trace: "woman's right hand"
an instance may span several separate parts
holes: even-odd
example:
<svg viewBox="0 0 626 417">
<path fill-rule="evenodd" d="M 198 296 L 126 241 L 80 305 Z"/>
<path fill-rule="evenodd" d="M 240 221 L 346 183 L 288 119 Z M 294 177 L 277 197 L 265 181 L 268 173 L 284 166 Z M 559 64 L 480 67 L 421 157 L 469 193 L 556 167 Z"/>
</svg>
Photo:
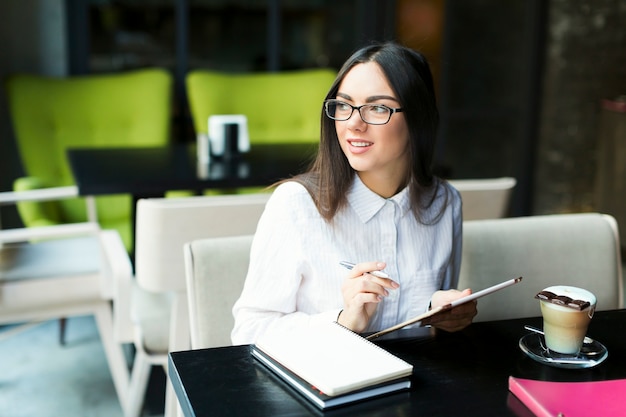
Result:
<svg viewBox="0 0 626 417">
<path fill-rule="evenodd" d="M 386 265 L 381 262 L 364 262 L 356 265 L 350 271 L 342 286 L 342 292 L 344 303 L 344 307 L 337 320 L 338 323 L 358 333 L 363 332 L 366 328 L 377 307 L 381 300 L 389 294 L 387 291 L 399 288 L 399 284 L 389 278 L 381 278 L 369 273 L 373 271 L 382 270 Z"/>
</svg>

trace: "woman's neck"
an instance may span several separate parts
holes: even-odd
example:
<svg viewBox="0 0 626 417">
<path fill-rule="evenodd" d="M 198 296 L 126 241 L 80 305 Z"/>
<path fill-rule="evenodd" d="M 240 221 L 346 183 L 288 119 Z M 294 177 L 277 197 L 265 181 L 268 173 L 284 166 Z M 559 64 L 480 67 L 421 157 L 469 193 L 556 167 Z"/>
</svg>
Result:
<svg viewBox="0 0 626 417">
<path fill-rule="evenodd" d="M 390 198 L 399 192 L 406 184 L 406 180 L 404 176 L 394 175 L 377 175 L 370 172 L 357 172 L 357 174 L 365 186 L 373 192 L 384 198 Z"/>
</svg>

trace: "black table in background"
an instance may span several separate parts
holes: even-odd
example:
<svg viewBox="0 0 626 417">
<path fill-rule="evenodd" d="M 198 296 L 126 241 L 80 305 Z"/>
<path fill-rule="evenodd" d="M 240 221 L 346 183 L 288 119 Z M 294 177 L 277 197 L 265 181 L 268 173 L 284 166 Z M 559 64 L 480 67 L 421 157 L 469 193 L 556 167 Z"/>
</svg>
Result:
<svg viewBox="0 0 626 417">
<path fill-rule="evenodd" d="M 163 196 L 169 190 L 188 190 L 199 192 L 208 189 L 229 189 L 233 188 L 267 186 L 278 180 L 290 177 L 305 170 L 317 151 L 317 144 L 253 144 L 250 151 L 233 160 L 214 159 L 208 164 L 198 163 L 195 144 L 180 144 L 161 147 L 131 148 L 100 148 L 68 149 L 69 163 L 80 195 L 132 194 L 134 199 Z"/>
<path fill-rule="evenodd" d="M 626 310 L 596 312 L 587 334 L 607 346 L 609 356 L 602 364 L 590 369 L 563 369 L 550 367 L 536 362 L 526 356 L 518 347 L 518 340 L 528 332 L 522 327 L 527 324 L 542 328 L 541 318 L 532 318 L 475 323 L 459 333 L 432 332 L 424 335 L 425 328 L 416 336 L 406 337 L 411 331 L 405 331 L 387 340 L 377 341 L 381 346 L 414 365 L 411 390 L 322 412 L 302 400 L 248 354 L 250 346 L 239 346 L 169 353 L 170 376 L 185 416 L 300 416 L 321 415 L 330 417 L 359 416 L 385 417 L 392 416 L 441 416 L 446 417 L 533 416 L 508 390 L 508 376 L 555 381 L 588 381 L 626 378 Z"/>
<path fill-rule="evenodd" d="M 317 150 L 317 144 L 253 144 L 250 151 L 234 159 L 214 158 L 208 163 L 199 163 L 196 148 L 195 144 L 178 144 L 160 147 L 106 148 L 77 148 L 68 150 L 68 160 L 80 196 L 88 196 L 123 194 L 132 195 L 131 208 L 131 225 L 134 236 L 136 203 L 139 199 L 162 197 L 169 191 L 190 191 L 195 194 L 200 194 L 206 190 L 228 190 L 246 187 L 266 187 L 282 179 L 288 178 L 304 171 L 313 159 Z"/>
</svg>

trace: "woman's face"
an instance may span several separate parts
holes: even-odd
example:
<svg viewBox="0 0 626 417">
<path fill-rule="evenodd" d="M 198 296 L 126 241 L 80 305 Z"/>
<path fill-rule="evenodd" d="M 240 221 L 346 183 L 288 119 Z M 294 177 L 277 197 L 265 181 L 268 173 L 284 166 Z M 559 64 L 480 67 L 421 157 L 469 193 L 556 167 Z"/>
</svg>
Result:
<svg viewBox="0 0 626 417">
<path fill-rule="evenodd" d="M 351 166 L 368 187 L 381 195 L 391 193 L 388 197 L 396 193 L 399 187 L 404 185 L 409 159 L 408 144 L 410 139 L 404 112 L 395 112 L 387 124 L 379 125 L 366 124 L 361 118 L 359 112 L 355 110 L 347 121 L 334 121 L 339 143 Z M 379 65 L 373 62 L 358 64 L 347 73 L 339 86 L 336 98 L 354 106 L 360 106 L 364 104 L 382 104 L 391 108 L 401 107 Z M 385 191 L 380 187 L 387 188 L 393 191 Z"/>
</svg>

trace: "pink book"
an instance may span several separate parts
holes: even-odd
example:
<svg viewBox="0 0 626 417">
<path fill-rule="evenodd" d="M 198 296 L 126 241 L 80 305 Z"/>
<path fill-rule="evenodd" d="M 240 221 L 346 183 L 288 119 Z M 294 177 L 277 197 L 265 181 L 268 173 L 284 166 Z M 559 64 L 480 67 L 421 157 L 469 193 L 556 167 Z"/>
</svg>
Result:
<svg viewBox="0 0 626 417">
<path fill-rule="evenodd" d="M 555 382 L 524 379 L 510 376 L 509 381 L 509 390 L 531 411 L 538 417 L 587 417 L 591 416 L 614 417 L 626 417 L 626 379 L 580 382 Z"/>
</svg>

